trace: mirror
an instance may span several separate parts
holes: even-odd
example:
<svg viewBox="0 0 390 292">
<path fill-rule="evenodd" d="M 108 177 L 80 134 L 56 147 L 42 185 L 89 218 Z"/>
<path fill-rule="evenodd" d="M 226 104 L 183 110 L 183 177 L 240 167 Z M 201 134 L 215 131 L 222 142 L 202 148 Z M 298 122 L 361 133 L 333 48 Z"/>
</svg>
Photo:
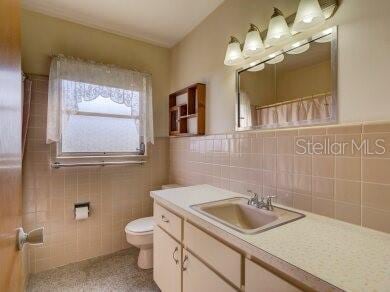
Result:
<svg viewBox="0 0 390 292">
<path fill-rule="evenodd" d="M 237 71 L 238 98 L 237 107 L 237 130 L 245 130 L 259 128 L 275 128 L 332 123 L 336 121 L 336 83 L 337 77 L 336 73 L 337 31 L 336 27 L 324 31 L 306 40 L 294 43 L 283 50 L 270 55 L 262 61 L 254 62 L 248 67 Z"/>
</svg>

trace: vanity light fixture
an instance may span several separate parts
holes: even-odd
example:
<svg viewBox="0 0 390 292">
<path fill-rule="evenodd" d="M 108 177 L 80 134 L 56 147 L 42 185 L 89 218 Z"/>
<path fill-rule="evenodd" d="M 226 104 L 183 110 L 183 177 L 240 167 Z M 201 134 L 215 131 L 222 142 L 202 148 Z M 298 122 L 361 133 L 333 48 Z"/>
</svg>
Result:
<svg viewBox="0 0 390 292">
<path fill-rule="evenodd" d="M 269 23 L 266 41 L 265 41 L 268 45 L 273 46 L 277 45 L 281 43 L 290 37 L 291 37 L 291 33 L 283 14 L 279 9 L 274 7 L 274 12 Z"/>
<path fill-rule="evenodd" d="M 317 43 L 323 43 L 330 42 L 332 39 L 332 33 L 333 29 L 331 28 L 329 28 L 313 36 L 313 37 Z"/>
<path fill-rule="evenodd" d="M 264 51 L 264 45 L 260 35 L 260 31 L 258 27 L 254 24 L 250 24 L 250 27 L 247 33 L 243 50 L 243 54 L 246 56 L 252 56 L 260 53 Z"/>
<path fill-rule="evenodd" d="M 325 17 L 323 12 L 318 1 L 319 0 L 300 0 L 300 1 L 294 23 L 292 28 L 294 32 L 302 32 L 306 30 L 310 29 L 324 22 L 325 21 Z"/>
<path fill-rule="evenodd" d="M 271 59 L 265 62 L 268 64 L 276 64 L 282 62 L 284 59 L 284 55 L 283 53 L 278 55 L 278 53 L 274 53 L 270 55 L 267 57 Z"/>
<path fill-rule="evenodd" d="M 265 68 L 265 64 L 264 63 L 260 63 L 260 64 L 249 69 L 247 70 L 250 72 L 257 72 L 263 70 Z"/>
<path fill-rule="evenodd" d="M 284 51 L 287 52 L 285 53 L 294 55 L 295 54 L 299 54 L 305 52 L 310 48 L 310 44 L 305 40 L 306 41 L 301 41 L 294 43 L 289 47 Z"/>
<path fill-rule="evenodd" d="M 224 64 L 228 66 L 232 66 L 237 65 L 243 61 L 244 59 L 241 49 L 241 45 L 239 41 L 236 37 L 232 36 L 231 37 L 231 38 L 227 48 Z"/>
</svg>

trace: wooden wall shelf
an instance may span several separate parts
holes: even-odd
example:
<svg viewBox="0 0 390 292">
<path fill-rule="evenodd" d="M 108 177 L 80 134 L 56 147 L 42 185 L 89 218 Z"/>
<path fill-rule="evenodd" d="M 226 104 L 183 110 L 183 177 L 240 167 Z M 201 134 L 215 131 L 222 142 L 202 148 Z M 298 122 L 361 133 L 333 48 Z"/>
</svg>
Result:
<svg viewBox="0 0 390 292">
<path fill-rule="evenodd" d="M 169 95 L 169 113 L 170 117 L 169 122 L 170 136 L 178 137 L 179 136 L 197 136 L 205 134 L 205 108 L 206 88 L 206 84 L 197 83 Z"/>
</svg>

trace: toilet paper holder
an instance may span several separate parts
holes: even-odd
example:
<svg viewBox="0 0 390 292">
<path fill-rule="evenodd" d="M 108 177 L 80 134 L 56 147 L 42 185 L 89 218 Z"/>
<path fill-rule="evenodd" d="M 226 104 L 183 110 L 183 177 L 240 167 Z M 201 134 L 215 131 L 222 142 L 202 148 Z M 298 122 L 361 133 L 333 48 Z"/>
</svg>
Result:
<svg viewBox="0 0 390 292">
<path fill-rule="evenodd" d="M 18 228 L 17 231 L 17 244 L 18 250 L 22 250 L 24 244 L 27 243 L 33 245 L 39 245 L 44 243 L 44 227 L 42 227 L 33 230 L 29 232 L 28 233 L 24 232 L 23 228 Z"/>
<path fill-rule="evenodd" d="M 76 212 L 77 208 L 81 208 L 86 207 L 88 208 L 88 215 L 90 215 L 90 202 L 86 202 L 82 203 L 75 203 L 74 208 L 74 215 L 76 219 Z"/>
</svg>

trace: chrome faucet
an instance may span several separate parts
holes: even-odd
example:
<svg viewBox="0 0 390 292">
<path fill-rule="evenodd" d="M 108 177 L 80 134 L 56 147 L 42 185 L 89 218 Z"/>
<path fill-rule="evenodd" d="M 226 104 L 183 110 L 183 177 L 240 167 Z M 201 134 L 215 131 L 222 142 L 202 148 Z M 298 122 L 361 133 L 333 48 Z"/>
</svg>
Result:
<svg viewBox="0 0 390 292">
<path fill-rule="evenodd" d="M 259 198 L 258 194 L 252 191 L 248 190 L 248 194 L 252 197 L 248 200 L 248 205 L 257 207 L 257 208 L 261 209 L 265 209 L 269 211 L 273 211 L 274 207 L 272 203 L 272 199 L 276 198 L 276 196 L 267 196 L 265 197 L 261 196 L 259 200 Z"/>
<path fill-rule="evenodd" d="M 252 206 L 256 206 L 256 208 L 259 204 L 260 203 L 259 200 L 258 194 L 250 190 L 248 190 L 248 195 L 252 196 L 251 197 L 248 201 L 248 205 Z"/>
<path fill-rule="evenodd" d="M 267 196 L 266 199 L 267 199 L 265 208 L 269 211 L 273 211 L 274 209 L 274 207 L 272 203 L 272 199 L 276 198 L 276 196 Z"/>
</svg>

